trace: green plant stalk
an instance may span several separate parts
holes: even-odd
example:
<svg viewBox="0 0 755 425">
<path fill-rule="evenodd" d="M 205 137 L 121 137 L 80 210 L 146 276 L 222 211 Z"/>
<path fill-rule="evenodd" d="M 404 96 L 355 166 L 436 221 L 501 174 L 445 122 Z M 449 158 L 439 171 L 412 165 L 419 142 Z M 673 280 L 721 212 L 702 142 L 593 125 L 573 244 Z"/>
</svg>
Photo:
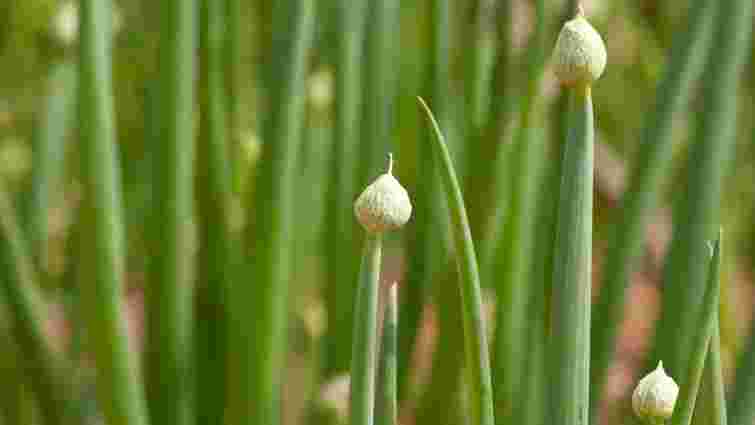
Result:
<svg viewBox="0 0 755 425">
<path fill-rule="evenodd" d="M 154 213 L 152 250 L 149 280 L 145 293 L 145 304 L 147 327 L 145 351 L 145 365 L 147 373 L 147 398 L 151 422 L 184 425 L 189 419 L 189 406 L 191 393 L 188 372 L 190 359 L 188 347 L 191 330 L 191 286 L 189 282 L 190 231 L 193 195 L 194 125 L 196 22 L 196 1 L 167 0 L 160 3 L 161 33 L 159 48 L 160 114 L 161 119 L 160 142 L 156 147 L 155 160 Z"/>
<path fill-rule="evenodd" d="M 755 409 L 752 405 L 752 400 L 755 399 L 755 334 L 751 334 L 750 339 L 746 348 L 743 353 L 738 356 L 737 366 L 735 376 L 736 377 L 728 405 L 728 422 L 733 425 L 741 425 L 750 424 L 755 417 Z"/>
<path fill-rule="evenodd" d="M 658 87 L 658 94 L 654 109 L 649 115 L 640 137 L 640 145 L 627 189 L 620 206 L 616 210 L 619 216 L 610 236 L 599 297 L 593 311 L 591 341 L 591 414 L 595 415 L 602 396 L 608 369 L 613 357 L 618 328 L 622 320 L 625 301 L 625 295 L 631 271 L 641 250 L 645 226 L 656 201 L 660 181 L 672 165 L 673 144 L 672 129 L 675 117 L 687 103 L 691 94 L 691 85 L 700 73 L 710 39 L 715 1 L 697 0 L 691 4 L 687 25 L 688 31 L 681 31 L 670 50 L 671 54 L 664 76 Z"/>
<path fill-rule="evenodd" d="M 690 425 L 694 414 L 695 405 L 711 340 L 717 320 L 719 302 L 720 280 L 721 239 L 720 234 L 713 247 L 713 255 L 709 262 L 707 277 L 707 283 L 702 301 L 702 308 L 696 321 L 695 333 L 691 341 L 689 362 L 680 384 L 679 395 L 674 409 L 674 413 L 670 421 L 670 425 Z"/>
<path fill-rule="evenodd" d="M 681 349 L 688 346 L 696 328 L 694 318 L 701 309 L 701 300 L 705 282 L 704 258 L 706 254 L 700 242 L 710 238 L 718 229 L 720 205 L 721 183 L 725 164 L 732 152 L 735 140 L 731 131 L 736 115 L 736 96 L 740 72 L 746 60 L 752 28 L 751 22 L 753 5 L 751 1 L 739 0 L 716 2 L 719 8 L 712 44 L 702 78 L 702 100 L 706 106 L 698 121 L 694 140 L 690 148 L 687 175 L 683 192 L 676 209 L 674 235 L 664 269 L 662 311 L 658 329 L 656 333 L 654 359 L 663 359 L 671 375 L 675 376 L 686 369 L 688 355 Z"/>
<path fill-rule="evenodd" d="M 398 425 L 397 382 L 396 368 L 397 364 L 397 342 L 398 320 L 398 285 L 394 282 L 389 288 L 383 318 L 383 328 L 380 363 L 380 381 L 379 385 L 380 391 L 379 397 L 376 401 L 377 411 L 376 419 L 378 425 Z"/>
<path fill-rule="evenodd" d="M 726 394 L 724 384 L 723 371 L 723 367 L 721 359 L 721 342 L 719 324 L 720 310 L 714 313 L 714 322 L 712 326 L 712 333 L 709 346 L 709 351 L 705 369 L 707 374 L 706 381 L 710 383 L 711 387 L 707 393 L 710 397 L 710 425 L 727 425 Z"/>
<path fill-rule="evenodd" d="M 472 36 L 473 47 L 464 49 L 465 61 L 465 109 L 470 132 L 474 134 L 481 129 L 486 117 L 487 107 L 486 88 L 490 81 L 492 73 L 492 61 L 495 51 L 493 47 L 495 36 L 488 13 L 496 7 L 491 0 L 471 0 L 469 7 L 469 21 L 467 30 Z"/>
<path fill-rule="evenodd" d="M 335 77 L 334 127 L 328 188 L 325 224 L 326 280 L 325 295 L 328 313 L 327 333 L 322 341 L 325 348 L 323 374 L 326 378 L 349 368 L 352 331 L 353 303 L 354 295 L 353 282 L 358 270 L 358 261 L 351 259 L 356 245 L 355 224 L 352 214 L 352 204 L 356 196 L 355 181 L 358 153 L 356 148 L 360 135 L 360 106 L 362 102 L 361 81 L 362 43 L 366 9 L 365 0 L 341 0 L 337 5 L 336 22 Z"/>
<path fill-rule="evenodd" d="M 10 323 L 10 331 L 17 344 L 19 353 L 18 360 L 24 373 L 28 378 L 29 386 L 37 400 L 44 424 L 55 425 L 67 423 L 66 417 L 73 413 L 71 401 L 64 385 L 61 367 L 44 333 L 44 313 L 39 294 L 35 293 L 36 285 L 32 263 L 13 209 L 4 188 L 0 188 L 0 283 L 0 298 Z"/>
<path fill-rule="evenodd" d="M 0 334 L 0 343 L 4 348 L 0 354 L 0 372 L 4 378 L 0 384 L 0 390 L 4 395 L 4 399 L 0 409 L 0 416 L 5 424 L 23 424 L 34 423 L 34 406 L 27 390 L 28 376 L 23 367 L 18 367 L 21 359 L 17 344 L 13 340 L 7 329 L 1 329 Z"/>
<path fill-rule="evenodd" d="M 461 304 L 459 303 L 458 270 L 454 268 L 454 261 L 450 260 L 447 266 L 435 275 L 432 292 L 438 316 L 437 328 L 442 330 L 438 335 L 433 357 L 429 382 L 425 384 L 426 388 L 422 394 L 417 410 L 416 423 L 443 423 L 449 425 L 462 424 L 465 413 L 459 411 L 460 399 L 459 385 L 461 376 L 461 371 L 465 358 L 465 352 L 459 349 L 459 342 L 464 340 L 463 327 L 458 325 L 462 319 Z"/>
<path fill-rule="evenodd" d="M 477 244 L 484 240 L 483 235 L 488 225 L 488 217 L 494 208 L 501 208 L 495 201 L 499 197 L 501 188 L 497 187 L 495 182 L 496 170 L 503 169 L 507 160 L 505 152 L 506 146 L 502 141 L 511 114 L 513 104 L 508 95 L 508 87 L 510 83 L 511 61 L 510 53 L 511 37 L 511 0 L 502 0 L 497 3 L 495 10 L 496 18 L 495 39 L 496 51 L 489 91 L 486 119 L 479 131 L 471 135 L 472 139 L 468 146 L 469 151 L 466 156 L 466 167 L 467 173 L 464 185 L 466 196 L 466 202 L 470 207 L 469 216 L 473 239 Z"/>
<path fill-rule="evenodd" d="M 530 297 L 528 304 L 527 322 L 532 325 L 524 340 L 524 359 L 522 363 L 523 375 L 521 382 L 522 394 L 519 404 L 513 410 L 513 423 L 528 425 L 542 425 L 546 417 L 546 404 L 545 392 L 547 360 L 546 347 L 548 332 L 545 319 L 546 293 L 544 286 L 544 280 L 531 280 L 535 290 L 530 292 Z M 532 255 L 531 267 L 540 267 L 539 257 Z"/>
<path fill-rule="evenodd" d="M 398 68 L 394 65 L 398 57 L 395 49 L 394 34 L 398 29 L 398 16 L 399 2 L 395 0 L 382 0 L 378 1 L 368 1 L 368 18 L 366 22 L 366 30 L 363 74 L 364 100 L 361 132 L 358 183 L 367 182 L 381 167 L 387 152 L 392 133 L 391 107 L 394 101 Z"/>
<path fill-rule="evenodd" d="M 412 238 L 408 249 L 411 253 L 403 299 L 400 339 L 400 352 L 408 354 L 399 358 L 399 385 L 407 385 L 410 364 L 427 295 L 432 292 L 440 298 L 447 298 L 443 291 L 456 293 L 454 285 L 433 285 L 439 265 L 445 265 L 447 237 L 436 230 L 445 226 L 442 218 L 444 203 L 438 181 L 431 148 L 424 140 L 435 137 L 430 128 L 422 127 L 416 140 L 415 182 L 413 196 L 415 216 L 424 218 L 414 222 Z M 423 81 L 420 88 L 435 106 L 440 121 L 447 131 L 453 124 L 447 117 L 451 117 L 451 105 L 448 101 L 450 60 L 449 55 L 449 2 L 445 0 L 426 1 L 419 11 L 423 18 L 420 35 L 429 44 L 423 56 L 424 66 L 419 73 Z M 444 410 L 452 408 L 461 364 L 449 356 L 438 355 L 433 357 L 433 367 L 455 377 L 445 382 L 453 385 L 453 390 L 447 386 L 443 392 L 438 384 L 427 385 L 419 405 L 435 406 L 423 412 L 431 416 L 430 421 L 447 420 Z M 458 346 L 461 342 L 461 333 L 452 331 L 450 327 L 442 327 L 438 345 Z M 454 323 L 453 318 L 445 317 L 446 312 L 459 319 L 452 309 L 439 308 L 439 321 Z M 432 379 L 444 379 L 434 374 Z M 416 112 L 416 105 L 412 100 L 412 107 Z M 399 388 L 401 397 L 405 393 Z"/>
<path fill-rule="evenodd" d="M 117 176 L 118 168 L 116 158 L 111 71 L 111 23 L 112 6 L 109 0 L 81 0 L 80 5 L 79 101 L 79 125 L 81 145 L 81 169 L 83 196 L 81 207 L 83 222 L 88 223 L 88 230 L 82 236 L 79 256 L 91 260 L 82 271 L 81 290 L 82 305 L 89 328 L 88 340 L 97 370 L 99 402 L 107 423 L 114 425 L 147 425 L 145 405 L 139 372 L 129 351 L 125 317 L 121 309 L 121 292 L 125 268 L 124 235 L 121 206 L 121 194 Z"/>
<path fill-rule="evenodd" d="M 224 40 L 222 49 L 225 77 L 225 81 L 227 128 L 226 134 L 229 152 L 240 153 L 242 134 L 240 123 L 241 119 L 241 81 L 240 77 L 242 52 L 241 47 L 241 27 L 242 13 L 241 0 L 224 0 L 225 22 Z M 241 161 L 233 160 L 228 161 L 231 171 L 230 175 L 234 184 L 240 184 L 241 180 L 239 166 Z M 234 187 L 234 191 L 238 192 L 239 187 Z"/>
<path fill-rule="evenodd" d="M 476 256 L 460 186 L 453 167 L 444 139 L 437 122 L 426 103 L 420 98 L 418 98 L 427 115 L 436 136 L 433 146 L 433 155 L 437 163 L 441 180 L 447 199 L 459 274 L 459 284 L 462 307 L 462 318 L 464 333 L 465 369 L 467 376 L 466 382 L 468 389 L 469 421 L 474 424 L 487 425 L 494 425 L 493 398 L 488 347 L 482 312 L 482 303 L 478 269 Z"/>
<path fill-rule="evenodd" d="M 382 234 L 372 234 L 367 236 L 359 277 L 357 294 L 355 299 L 351 375 L 350 400 L 351 425 L 374 425 L 374 406 L 376 391 L 377 357 L 378 340 L 377 323 L 377 314 L 381 260 Z"/>
<path fill-rule="evenodd" d="M 44 272 L 48 262 L 47 247 L 49 239 L 48 219 L 51 208 L 51 199 L 62 183 L 65 153 L 65 145 L 75 118 L 77 73 L 75 63 L 64 62 L 53 65 L 50 74 L 48 88 L 43 115 L 35 127 L 32 149 L 32 160 L 33 164 L 29 194 L 25 204 L 24 219 L 31 252 L 40 273 Z"/>
<path fill-rule="evenodd" d="M 265 74 L 271 108 L 263 129 L 264 148 L 256 172 L 253 191 L 248 195 L 253 202 L 247 204 L 248 217 L 247 252 L 252 282 L 231 295 L 233 304 L 234 338 L 238 339 L 239 379 L 237 402 L 238 420 L 247 424 L 274 425 L 279 423 L 279 403 L 282 373 L 285 358 L 288 303 L 288 288 L 291 276 L 296 182 L 296 158 L 303 124 L 305 81 L 309 52 L 313 37 L 315 1 L 309 0 L 291 0 L 276 3 L 273 15 L 273 38 L 271 46 L 273 55 Z"/>
<path fill-rule="evenodd" d="M 540 0 L 536 2 L 536 25 L 527 50 L 528 56 L 527 83 L 522 96 L 519 128 L 515 137 L 509 169 L 499 171 L 501 175 L 495 179 L 499 182 L 506 178 L 511 182 L 510 204 L 507 208 L 499 207 L 499 212 L 508 211 L 504 214 L 506 235 L 496 242 L 502 255 L 497 258 L 498 265 L 495 275 L 500 276 L 497 286 L 498 298 L 493 365 L 495 388 L 496 417 L 499 424 L 508 423 L 517 409 L 521 409 L 528 395 L 520 390 L 524 382 L 526 370 L 522 368 L 526 353 L 528 320 L 527 307 L 530 297 L 530 275 L 535 233 L 534 223 L 536 195 L 534 191 L 543 154 L 540 137 L 533 137 L 533 116 L 544 64 L 545 16 L 544 2 Z"/>
<path fill-rule="evenodd" d="M 551 419 L 567 425 L 585 425 L 589 417 L 589 371 L 592 243 L 593 178 L 594 121 L 590 85 L 580 84 L 571 89 L 569 132 L 564 149 L 558 220 L 553 268 L 552 329 L 550 345 L 552 370 Z"/>
<path fill-rule="evenodd" d="M 202 0 L 200 6 L 200 82 L 199 89 L 200 121 L 196 170 L 199 249 L 195 304 L 196 318 L 194 322 L 194 373 L 196 378 L 194 420 L 195 425 L 222 424 L 226 405 L 228 329 L 226 307 L 227 291 L 234 281 L 236 267 L 230 220 L 232 203 L 232 168 L 229 163 L 226 118 L 228 114 L 227 104 L 230 100 L 224 87 L 223 72 L 229 65 L 223 58 L 225 23 L 229 16 L 224 9 L 227 2 L 208 0 Z"/>
</svg>

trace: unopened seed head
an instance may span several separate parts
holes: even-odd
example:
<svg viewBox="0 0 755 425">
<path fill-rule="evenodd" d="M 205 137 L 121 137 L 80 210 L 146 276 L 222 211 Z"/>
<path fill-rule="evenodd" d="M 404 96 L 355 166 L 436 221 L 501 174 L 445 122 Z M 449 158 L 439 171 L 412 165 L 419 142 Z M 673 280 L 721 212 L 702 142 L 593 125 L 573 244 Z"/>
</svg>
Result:
<svg viewBox="0 0 755 425">
<path fill-rule="evenodd" d="M 391 173 L 390 164 L 388 172 L 380 176 L 362 192 L 355 202 L 354 209 L 357 220 L 369 233 L 376 233 L 398 229 L 410 219 L 412 208 L 408 193 Z"/>
<path fill-rule="evenodd" d="M 638 417 L 653 422 L 670 418 L 672 415 L 679 391 L 679 387 L 671 377 L 666 374 L 661 361 L 658 367 L 653 371 L 640 380 L 633 394 L 632 401 L 633 408 Z"/>
<path fill-rule="evenodd" d="M 607 54 L 605 44 L 599 33 L 594 28 L 584 17 L 580 11 L 575 18 L 565 23 L 559 35 L 553 52 L 554 72 L 562 85 L 571 86 L 581 83 L 586 84 L 591 84 L 600 78 L 605 68 L 607 61 Z"/>
</svg>

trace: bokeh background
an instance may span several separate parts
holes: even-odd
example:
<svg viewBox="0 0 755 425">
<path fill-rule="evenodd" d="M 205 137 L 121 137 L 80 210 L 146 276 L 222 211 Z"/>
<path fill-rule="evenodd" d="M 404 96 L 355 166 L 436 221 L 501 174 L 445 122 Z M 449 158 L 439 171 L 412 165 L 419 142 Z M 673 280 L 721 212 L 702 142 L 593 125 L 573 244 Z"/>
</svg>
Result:
<svg viewBox="0 0 755 425">
<path fill-rule="evenodd" d="M 394 152 L 396 174 L 413 197 L 426 198 L 428 173 L 421 170 L 426 124 L 414 96 L 425 96 L 440 117 L 462 177 L 475 239 L 482 245 L 505 222 L 490 203 L 506 206 L 506 188 L 493 189 L 494 169 L 514 166 L 494 157 L 504 155 L 522 118 L 518 112 L 533 72 L 527 63 L 537 25 L 534 2 L 523 0 L 458 0 L 452 1 L 396 0 L 392 21 L 385 25 L 370 8 L 365 22 L 353 35 L 368 53 L 376 45 L 384 47 L 379 60 L 365 54 L 351 72 L 361 83 L 357 140 L 353 140 L 354 177 L 348 189 L 353 197 L 385 168 L 385 154 Z M 0 3 L 0 179 L 20 218 L 25 234 L 34 249 L 40 292 L 47 303 L 46 333 L 55 348 L 76 364 L 71 376 L 90 424 L 100 417 L 93 390 L 96 384 L 86 347 L 87 323 L 79 313 L 77 279 L 90 260 L 77 255 L 76 235 L 88 229 L 77 213 L 81 195 L 76 99 L 78 40 L 76 0 L 5 0 Z M 332 196 L 336 64 L 342 47 L 335 0 L 316 0 L 315 36 L 306 76 L 304 133 L 298 152 L 289 305 L 288 337 L 283 389 L 283 419 L 286 424 L 325 423 L 344 413 L 351 327 L 350 308 L 353 291 L 344 284 L 356 278 L 361 232 L 349 211 L 338 226 L 328 220 Z M 596 114 L 594 271 L 595 294 L 599 293 L 602 260 L 635 157 L 641 130 L 656 100 L 656 88 L 669 57 L 674 36 L 687 30 L 687 1 L 621 0 L 584 0 L 585 13 L 605 39 L 609 60 L 604 77 L 592 88 Z M 137 354 L 145 348 L 144 295 L 150 258 L 148 221 L 154 213 L 155 146 L 159 144 L 158 43 L 161 21 L 154 1 L 117 0 L 113 14 L 113 77 L 117 143 L 126 227 L 127 255 L 124 296 L 131 348 Z M 449 286 L 446 222 L 427 219 L 445 208 L 431 197 L 417 208 L 407 228 L 388 237 L 382 282 L 398 281 L 402 298 L 414 301 L 401 309 L 402 419 L 405 424 L 459 424 L 461 344 L 451 352 L 438 352 L 439 340 L 456 313 L 442 311 L 443 285 Z M 688 147 L 698 119 L 708 106 L 694 92 L 686 110 L 674 117 L 672 164 L 661 181 L 658 206 L 649 213 L 641 256 L 632 273 L 623 322 L 601 410 L 605 423 L 631 422 L 627 397 L 647 365 L 646 358 L 660 306 L 660 283 L 665 254 L 673 232 L 672 208 L 685 187 Z M 724 274 L 720 321 L 726 383 L 734 382 L 736 361 L 749 340 L 754 301 L 755 229 L 755 73 L 751 50 L 737 90 L 736 149 L 724 168 L 720 223 L 726 232 Z M 236 231 L 244 227 L 243 199 L 265 143 L 260 126 L 269 106 L 265 70 L 278 55 L 271 43 L 273 0 L 240 1 L 237 61 L 224 77 L 236 103 L 228 115 L 234 197 L 233 221 Z M 561 91 L 546 62 L 541 79 L 537 79 L 529 121 L 545 151 L 533 172 L 542 177 L 533 190 L 557 197 L 557 189 L 547 179 L 562 141 Z M 27 412 L 30 424 L 37 415 L 5 325 L 0 325 L 0 402 L 8 419 L 14 409 Z M 472 92 L 479 94 L 482 115 L 492 129 L 479 142 L 488 145 L 490 162 L 469 160 L 469 127 L 477 118 Z M 569 7 L 565 1 L 545 1 L 541 46 L 549 52 Z M 483 283 L 493 319 L 495 272 L 483 271 Z M 347 231 L 346 245 L 333 253 L 330 243 Z M 195 245 L 184 262 L 188 270 L 194 265 Z M 432 366 L 446 356 L 445 370 Z M 470 77 L 471 61 L 480 65 Z"/>
</svg>

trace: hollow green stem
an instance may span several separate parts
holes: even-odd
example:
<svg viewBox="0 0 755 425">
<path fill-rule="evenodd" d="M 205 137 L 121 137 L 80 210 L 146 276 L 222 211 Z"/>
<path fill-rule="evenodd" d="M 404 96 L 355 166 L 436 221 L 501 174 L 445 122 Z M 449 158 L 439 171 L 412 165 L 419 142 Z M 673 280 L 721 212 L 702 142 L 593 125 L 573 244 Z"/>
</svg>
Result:
<svg viewBox="0 0 755 425">
<path fill-rule="evenodd" d="M 73 412 L 73 404 L 63 382 L 64 377 L 59 362 L 52 350 L 43 328 L 45 319 L 39 295 L 35 291 L 36 285 L 32 263 L 17 221 L 15 212 L 9 202 L 4 188 L 0 188 L 0 301 L 10 323 L 10 329 L 18 348 L 17 358 L 24 373 L 17 377 L 25 375 L 31 389 L 38 402 L 40 415 L 45 425 L 59 425 L 67 423 L 67 419 Z M 23 385 L 21 380 L 18 385 Z"/>
<path fill-rule="evenodd" d="M 593 186 L 593 166 L 594 122 L 590 85 L 578 85 L 571 89 L 568 138 L 564 147 L 558 221 L 555 246 L 553 278 L 552 330 L 550 346 L 552 371 L 551 418 L 567 425 L 586 425 L 588 420 L 589 400 L 589 384 L 590 316 Z"/>
<path fill-rule="evenodd" d="M 229 99 L 224 88 L 223 71 L 231 64 L 223 62 L 223 49 L 224 23 L 229 15 L 223 8 L 228 2 L 209 0 L 201 0 L 200 11 L 200 75 L 199 98 L 200 125 L 197 152 L 196 172 L 199 249 L 195 303 L 196 315 L 194 322 L 194 353 L 196 384 L 196 398 L 194 424 L 199 425 L 222 424 L 226 405 L 226 393 L 228 328 L 226 307 L 227 291 L 235 280 L 236 270 L 234 245 L 232 241 L 230 218 L 232 197 L 232 169 L 229 165 L 226 119 Z"/>
<path fill-rule="evenodd" d="M 293 246 L 297 151 L 299 147 L 304 119 L 304 92 L 309 53 L 314 34 L 315 0 L 289 0 L 275 3 L 273 13 L 272 45 L 271 58 L 265 73 L 270 109 L 263 128 L 264 146 L 252 185 L 254 189 L 248 195 L 247 261 L 252 281 L 244 285 L 236 285 L 230 296 L 233 323 L 234 355 L 238 360 L 238 394 L 234 395 L 234 411 L 240 424 L 275 425 L 280 421 L 280 394 L 285 355 L 289 288 L 292 268 L 291 257 Z"/>
<path fill-rule="evenodd" d="M 376 417 L 378 425 L 397 425 L 398 416 L 397 395 L 397 376 L 396 372 L 397 360 L 398 300 L 398 285 L 394 282 L 389 288 L 383 318 L 383 328 L 380 364 L 380 390 L 379 399 L 375 401 L 379 409 Z"/>
<path fill-rule="evenodd" d="M 82 219 L 89 227 L 81 236 L 79 256 L 89 259 L 87 266 L 81 268 L 81 299 L 89 329 L 88 337 L 97 371 L 99 401 L 107 423 L 114 425 L 145 425 L 147 419 L 139 372 L 129 351 L 125 317 L 122 311 L 121 294 L 125 266 L 124 229 L 122 219 L 120 186 L 118 182 L 111 74 L 111 26 L 112 6 L 110 0 L 81 0 L 80 5 L 79 122 L 81 146 L 81 168 L 83 195 L 82 204 Z"/>
<path fill-rule="evenodd" d="M 500 239 L 496 241 L 495 275 L 498 276 L 496 287 L 498 297 L 493 364 L 495 391 L 496 418 L 499 424 L 519 419 L 511 416 L 517 409 L 521 410 L 527 396 L 520 390 L 527 373 L 522 367 L 524 359 L 528 326 L 527 307 L 529 303 L 531 261 L 534 242 L 534 221 L 536 196 L 534 190 L 543 154 L 541 139 L 533 134 L 533 118 L 544 61 L 545 12 L 543 1 L 536 1 L 537 25 L 528 47 L 528 78 L 521 100 L 520 123 L 513 144 L 509 168 L 499 171 L 496 180 L 500 184 L 507 184 L 504 179 L 509 181 L 510 192 L 509 205 L 498 205 L 497 219 L 505 221 L 504 232 L 496 232 Z"/>
<path fill-rule="evenodd" d="M 351 424 L 356 425 L 374 425 L 374 410 L 377 357 L 377 314 L 381 260 L 382 235 L 378 233 L 369 235 L 366 239 L 359 278 L 354 312 L 353 345 L 352 352 L 350 406 Z"/>
<path fill-rule="evenodd" d="M 691 83 L 701 71 L 706 48 L 710 41 L 715 2 L 708 0 L 697 0 L 691 5 L 688 20 L 688 31 L 681 31 L 671 50 L 671 56 L 662 81 L 659 85 L 655 108 L 649 115 L 640 138 L 640 146 L 627 190 L 617 210 L 619 216 L 610 236 L 611 242 L 606 256 L 600 294 L 593 313 L 591 340 L 592 344 L 591 373 L 591 414 L 596 413 L 614 350 L 616 338 L 623 314 L 626 288 L 632 268 L 641 249 L 643 231 L 655 202 L 661 178 L 666 174 L 671 164 L 673 146 L 672 127 L 675 117 L 689 99 Z"/>
<path fill-rule="evenodd" d="M 695 333 L 689 346 L 690 352 L 688 366 L 681 380 L 679 394 L 670 423 L 670 425 L 689 425 L 692 421 L 696 401 L 711 340 L 717 320 L 719 301 L 720 280 L 721 236 L 713 245 L 713 254 L 709 264 L 707 276 L 707 283 L 702 301 L 702 308 L 696 322 Z"/>
<path fill-rule="evenodd" d="M 685 371 L 689 354 L 683 347 L 688 347 L 696 329 L 694 319 L 702 308 L 700 303 L 705 287 L 705 251 L 700 242 L 711 238 L 718 229 L 720 218 L 721 187 L 727 163 L 733 151 L 735 139 L 732 129 L 736 119 L 737 93 L 739 77 L 747 58 L 752 27 L 753 2 L 748 0 L 727 0 L 715 2 L 718 7 L 714 33 L 702 78 L 701 98 L 706 107 L 696 123 L 695 135 L 690 150 L 684 190 L 675 209 L 674 222 L 674 235 L 663 271 L 663 294 L 661 316 L 656 334 L 655 358 L 663 358 L 671 374 Z"/>
<path fill-rule="evenodd" d="M 161 20 L 159 94 L 161 120 L 160 140 L 156 147 L 156 165 L 152 251 L 150 267 L 150 279 L 145 292 L 145 303 L 147 326 L 145 353 L 148 404 L 151 422 L 184 425 L 189 419 L 189 404 L 191 393 L 188 376 L 191 305 L 191 289 L 187 259 L 190 255 L 190 227 L 192 218 L 194 141 L 194 103 L 196 28 L 196 3 L 192 0 L 161 0 L 160 16 Z"/>
<path fill-rule="evenodd" d="M 334 105 L 334 127 L 328 188 L 325 224 L 326 272 L 325 296 L 328 314 L 327 333 L 324 338 L 323 375 L 329 377 L 348 369 L 351 345 L 354 290 L 353 283 L 358 267 L 358 260 L 352 258 L 356 244 L 355 225 L 352 215 L 352 203 L 355 197 L 355 176 L 357 172 L 358 143 L 360 132 L 362 95 L 360 85 L 361 78 L 362 46 L 366 9 L 365 0 L 340 0 L 336 6 L 336 47 L 334 92 L 336 99 Z"/>
</svg>

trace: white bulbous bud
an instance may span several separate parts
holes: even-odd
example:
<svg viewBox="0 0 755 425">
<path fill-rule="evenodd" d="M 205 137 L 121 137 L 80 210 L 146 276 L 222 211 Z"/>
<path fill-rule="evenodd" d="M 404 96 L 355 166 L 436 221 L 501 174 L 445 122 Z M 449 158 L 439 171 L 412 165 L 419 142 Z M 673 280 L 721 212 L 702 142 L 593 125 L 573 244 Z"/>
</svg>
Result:
<svg viewBox="0 0 755 425">
<path fill-rule="evenodd" d="M 679 391 L 679 387 L 671 377 L 666 374 L 660 361 L 657 368 L 640 380 L 633 394 L 632 401 L 633 411 L 641 418 L 653 422 L 670 418 L 672 415 Z"/>
<path fill-rule="evenodd" d="M 553 54 L 553 60 L 554 72 L 562 85 L 571 86 L 581 83 L 586 84 L 591 84 L 600 78 L 605 68 L 607 61 L 607 54 L 605 44 L 601 36 L 584 17 L 580 11 L 575 18 L 565 23 L 558 37 Z"/>
<path fill-rule="evenodd" d="M 355 202 L 354 209 L 357 220 L 369 233 L 377 233 L 400 228 L 408 221 L 411 215 L 412 207 L 407 191 L 391 173 L 392 161 L 390 161 L 388 172 L 380 176 L 362 192 Z"/>
</svg>

